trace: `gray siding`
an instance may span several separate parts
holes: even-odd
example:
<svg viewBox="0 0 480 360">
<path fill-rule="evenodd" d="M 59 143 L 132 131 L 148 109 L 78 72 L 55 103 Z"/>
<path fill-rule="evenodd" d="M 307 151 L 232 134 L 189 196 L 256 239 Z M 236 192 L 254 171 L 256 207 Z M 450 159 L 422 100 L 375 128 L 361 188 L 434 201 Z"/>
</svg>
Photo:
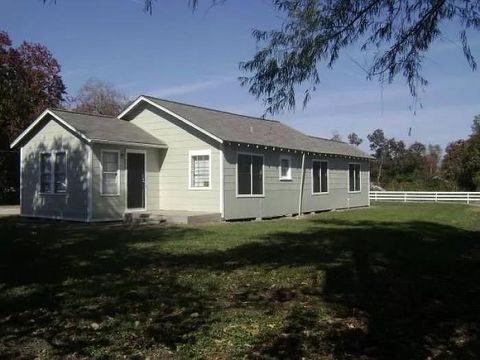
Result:
<svg viewBox="0 0 480 360">
<path fill-rule="evenodd" d="M 93 183 L 92 195 L 93 209 L 92 214 L 93 220 L 113 220 L 123 218 L 123 214 L 127 211 L 126 204 L 127 189 L 126 188 L 126 157 L 127 151 L 132 150 L 136 151 L 140 150 L 146 152 L 146 211 L 153 211 L 159 209 L 159 181 L 161 152 L 166 151 L 162 149 L 130 147 L 101 144 L 97 144 L 93 146 L 92 166 L 92 185 Z M 120 152 L 120 190 L 119 195 L 101 195 L 101 154 L 102 150 L 115 150 Z"/>
<path fill-rule="evenodd" d="M 71 220 L 87 220 L 88 196 L 88 146 L 55 121 L 47 118 L 45 125 L 22 147 L 22 175 L 21 214 L 25 216 L 60 218 Z M 65 194 L 40 194 L 40 153 L 45 152 L 54 152 L 57 151 L 67 151 L 67 189 Z"/>
<path fill-rule="evenodd" d="M 248 147 L 226 146 L 224 152 L 225 159 L 224 164 L 224 177 L 225 219 L 231 219 L 272 217 L 298 213 L 302 155 L 300 153 L 265 150 Z M 351 160 L 334 157 L 316 157 L 312 159 L 327 160 L 329 171 L 328 179 L 329 183 L 329 192 L 324 194 L 312 194 L 312 178 L 311 174 L 312 156 L 306 156 L 305 163 L 305 179 L 303 191 L 303 202 L 302 211 L 306 212 L 364 206 L 368 206 L 368 190 L 369 162 L 365 160 Z M 264 155 L 264 197 L 237 197 L 236 182 L 236 165 L 238 152 L 250 152 Z M 348 165 L 352 162 L 361 163 L 361 191 L 357 193 L 348 193 Z M 292 181 L 280 181 L 279 176 L 279 163 L 281 154 L 291 155 Z"/>
<path fill-rule="evenodd" d="M 191 128 L 173 117 L 149 105 L 139 106 L 137 110 L 130 115 L 131 122 L 167 143 L 168 149 L 162 153 L 159 186 L 159 194 L 160 208 L 168 210 L 184 210 L 214 212 L 220 212 L 220 175 L 221 153 L 218 143 L 196 130 Z M 211 150 L 211 186 L 209 190 L 199 189 L 193 190 L 189 188 L 189 154 L 190 150 Z"/>
</svg>

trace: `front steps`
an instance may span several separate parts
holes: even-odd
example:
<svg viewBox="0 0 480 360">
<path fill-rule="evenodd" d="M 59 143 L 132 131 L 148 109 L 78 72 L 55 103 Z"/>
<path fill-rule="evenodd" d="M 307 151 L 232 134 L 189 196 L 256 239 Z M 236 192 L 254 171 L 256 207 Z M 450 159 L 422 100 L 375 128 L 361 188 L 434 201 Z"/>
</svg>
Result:
<svg viewBox="0 0 480 360">
<path fill-rule="evenodd" d="M 156 225 L 166 222 L 162 215 L 149 213 L 145 212 L 131 212 L 124 214 L 123 222 L 126 224 L 137 225 Z"/>
<path fill-rule="evenodd" d="M 219 222 L 221 221 L 221 213 L 214 213 L 198 212 L 179 210 L 159 210 L 161 211 L 143 212 L 130 212 L 124 214 L 124 224 L 154 225 L 164 223 L 193 225 L 196 224 Z"/>
</svg>

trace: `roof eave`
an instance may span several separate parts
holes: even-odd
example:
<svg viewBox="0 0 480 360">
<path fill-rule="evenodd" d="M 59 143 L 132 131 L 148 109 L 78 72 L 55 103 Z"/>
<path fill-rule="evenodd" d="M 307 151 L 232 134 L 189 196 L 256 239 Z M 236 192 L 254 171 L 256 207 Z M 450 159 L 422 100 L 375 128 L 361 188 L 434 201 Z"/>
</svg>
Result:
<svg viewBox="0 0 480 360">
<path fill-rule="evenodd" d="M 127 141 L 116 140 L 100 139 L 92 139 L 92 143 L 108 144 L 117 145 L 136 146 L 152 148 L 167 149 L 169 145 L 163 144 L 157 144 L 141 142 Z"/>
</svg>

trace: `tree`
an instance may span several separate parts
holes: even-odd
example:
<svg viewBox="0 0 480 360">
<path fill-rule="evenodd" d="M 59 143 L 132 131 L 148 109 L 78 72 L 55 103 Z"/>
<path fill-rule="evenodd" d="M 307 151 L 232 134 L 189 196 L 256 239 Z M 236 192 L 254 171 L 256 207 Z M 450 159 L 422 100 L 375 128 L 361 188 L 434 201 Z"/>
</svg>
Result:
<svg viewBox="0 0 480 360">
<path fill-rule="evenodd" d="M 363 138 L 362 140 L 356 133 L 353 132 L 348 135 L 348 139 L 349 143 L 353 145 L 358 146 L 363 142 Z"/>
<path fill-rule="evenodd" d="M 111 84 L 91 78 L 82 86 L 74 100 L 73 110 L 90 113 L 104 115 L 110 115 L 114 116 L 118 115 L 128 102 L 127 97 L 119 91 Z"/>
<path fill-rule="evenodd" d="M 480 114 L 474 117 L 473 122 L 471 127 L 472 131 L 472 135 L 479 135 L 480 133 Z"/>
<path fill-rule="evenodd" d="M 381 178 L 383 165 L 386 157 L 388 153 L 388 145 L 389 143 L 384 134 L 383 130 L 377 129 L 371 134 L 367 135 L 367 139 L 369 140 L 370 144 L 370 149 L 375 153 L 371 154 L 376 158 L 377 162 L 377 180 L 376 182 L 379 186 Z"/>
<path fill-rule="evenodd" d="M 0 32 L 0 163 L 0 194 L 18 187 L 18 154 L 9 149 L 9 145 L 45 108 L 59 106 L 65 93 L 65 87 L 60 75 L 60 65 L 47 48 L 39 44 L 24 42 L 17 47 L 12 46 L 12 42 L 6 32 Z"/>
<path fill-rule="evenodd" d="M 296 104 L 295 90 L 299 85 L 304 90 L 303 103 L 304 107 L 320 82 L 319 64 L 325 64 L 331 69 L 345 50 L 355 45 L 362 51 L 369 51 L 374 54 L 368 60 L 367 67 L 362 67 L 368 79 L 376 78 L 381 82 L 391 82 L 399 75 L 405 77 L 412 96 L 417 98 L 418 88 L 428 85 L 421 72 L 425 56 L 433 41 L 442 37 L 442 24 L 454 21 L 461 29 L 459 37 L 464 55 L 471 69 L 476 70 L 476 63 L 470 49 L 466 33 L 468 29 L 480 30 L 480 1 L 436 0 L 273 0 L 273 4 L 285 19 L 280 28 L 272 31 L 254 30 L 253 34 L 259 48 L 253 58 L 240 64 L 240 68 L 248 74 L 242 78 L 242 84 L 249 87 L 250 93 L 264 101 L 267 113 L 275 114 L 285 109 L 294 109 Z"/>
<path fill-rule="evenodd" d="M 339 131 L 334 131 L 332 134 L 331 140 L 336 141 L 342 142 L 340 141 L 342 141 L 342 137 L 341 136 L 338 132 Z"/>
<path fill-rule="evenodd" d="M 17 48 L 13 47 L 7 32 L 0 32 L 0 130 L 4 141 L 10 142 L 37 116 L 47 107 L 54 107 L 60 104 L 65 93 L 65 87 L 60 75 L 60 65 L 47 48 L 39 44 L 24 42 Z"/>
<path fill-rule="evenodd" d="M 461 164 L 462 172 L 460 180 L 460 183 L 462 187 L 468 190 L 480 190 L 480 135 L 472 135 L 466 142 L 462 154 Z"/>
<path fill-rule="evenodd" d="M 437 173 L 441 158 L 441 153 L 442 151 L 440 145 L 428 145 L 428 149 L 426 154 L 425 157 L 425 174 L 427 178 L 431 178 Z"/>
<path fill-rule="evenodd" d="M 462 139 L 455 141 L 448 144 L 445 149 L 445 154 L 443 160 L 442 159 L 441 171 L 444 177 L 451 182 L 458 185 L 462 176 L 463 170 L 461 165 L 466 142 L 465 140 Z"/>
</svg>

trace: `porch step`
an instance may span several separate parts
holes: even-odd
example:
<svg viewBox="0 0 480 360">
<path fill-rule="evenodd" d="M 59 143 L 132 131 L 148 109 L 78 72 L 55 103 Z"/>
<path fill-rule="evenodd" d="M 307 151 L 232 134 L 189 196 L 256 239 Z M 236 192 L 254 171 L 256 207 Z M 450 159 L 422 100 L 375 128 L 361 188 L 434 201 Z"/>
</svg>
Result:
<svg viewBox="0 0 480 360">
<path fill-rule="evenodd" d="M 165 222 L 166 220 L 163 215 L 159 214 L 155 214 L 142 212 L 132 212 L 130 213 L 125 213 L 124 216 L 123 221 L 125 224 L 144 225 L 156 225 Z"/>
</svg>

